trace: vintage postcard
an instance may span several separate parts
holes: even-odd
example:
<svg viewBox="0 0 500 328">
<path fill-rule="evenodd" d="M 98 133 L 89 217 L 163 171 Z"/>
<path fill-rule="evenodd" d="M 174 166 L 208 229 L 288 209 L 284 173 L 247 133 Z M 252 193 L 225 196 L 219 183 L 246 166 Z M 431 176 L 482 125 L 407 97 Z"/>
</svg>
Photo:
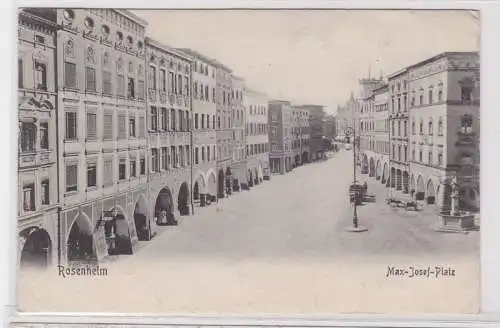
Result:
<svg viewBox="0 0 500 328">
<path fill-rule="evenodd" d="M 416 314 L 434 313 L 471 314 L 479 312 L 480 151 L 480 13 L 466 10 L 159 10 L 99 8 L 19 8 L 17 15 L 17 84 L 18 149 L 17 238 L 17 309 L 21 312 L 70 312 L 245 315 L 264 314 L 334 315 L 344 313 Z"/>
</svg>

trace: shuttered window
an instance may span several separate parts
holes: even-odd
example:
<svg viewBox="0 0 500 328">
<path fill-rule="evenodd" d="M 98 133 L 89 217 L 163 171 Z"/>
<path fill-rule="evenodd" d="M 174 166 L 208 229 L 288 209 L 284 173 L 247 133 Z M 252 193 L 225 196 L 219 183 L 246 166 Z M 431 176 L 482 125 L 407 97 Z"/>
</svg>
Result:
<svg viewBox="0 0 500 328">
<path fill-rule="evenodd" d="M 139 127 L 138 125 L 139 138 L 144 138 L 145 136 L 145 119 L 142 115 L 140 118 L 139 116 Z"/>
<path fill-rule="evenodd" d="M 127 137 L 127 132 L 126 130 L 127 126 L 126 115 L 124 114 L 119 114 L 118 117 L 118 138 L 119 140 L 126 139 Z"/>
<path fill-rule="evenodd" d="M 76 63 L 66 62 L 64 64 L 64 84 L 66 88 L 76 89 L 77 87 L 76 67 Z"/>
<path fill-rule="evenodd" d="M 95 140 L 97 139 L 96 122 L 96 114 L 94 113 L 87 113 L 87 136 L 87 140 Z"/>
<path fill-rule="evenodd" d="M 110 113 L 105 113 L 103 117 L 103 140 L 113 140 L 113 115 Z"/>
<path fill-rule="evenodd" d="M 111 73 L 112 72 L 107 71 L 103 71 L 103 87 L 102 85 L 103 90 L 103 94 L 107 95 L 111 95 L 112 93 Z"/>
</svg>

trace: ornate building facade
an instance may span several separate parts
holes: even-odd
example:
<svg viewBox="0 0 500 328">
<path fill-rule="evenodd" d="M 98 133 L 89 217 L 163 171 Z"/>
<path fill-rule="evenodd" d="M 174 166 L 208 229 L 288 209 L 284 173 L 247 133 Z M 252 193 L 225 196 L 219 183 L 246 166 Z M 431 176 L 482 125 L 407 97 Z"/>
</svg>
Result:
<svg viewBox="0 0 500 328">
<path fill-rule="evenodd" d="M 57 46 L 55 13 L 42 17 L 21 9 L 18 16 L 18 107 L 19 141 L 18 150 L 18 230 L 19 260 L 21 265 L 47 266 L 57 262 L 58 250 L 58 208 L 59 202 L 57 164 L 57 109 L 56 46 Z"/>
<path fill-rule="evenodd" d="M 216 63 L 207 57 L 191 49 L 178 49 L 191 58 L 192 78 L 192 120 L 193 154 L 192 158 L 193 172 L 192 182 L 193 198 L 193 203 L 202 207 L 211 204 L 216 198 L 217 193 L 216 190 L 217 185 L 216 172 Z"/>
<path fill-rule="evenodd" d="M 231 102 L 231 116 L 233 136 L 231 170 L 233 175 L 232 186 L 233 191 L 238 191 L 241 189 L 241 185 L 246 183 L 247 179 L 246 172 L 246 159 L 245 146 L 246 142 L 245 129 L 245 108 L 244 104 L 246 99 L 244 80 L 240 77 L 232 75 L 231 96 L 230 94 Z"/>
<path fill-rule="evenodd" d="M 163 212 L 170 216 L 178 215 L 182 216 L 189 215 L 193 206 L 191 199 L 192 164 L 192 146 L 191 129 L 192 125 L 191 78 L 191 59 L 184 54 L 147 37 L 146 42 L 147 79 L 148 109 L 148 149 L 149 169 L 148 173 L 149 199 L 149 207 L 152 212 L 151 214 L 159 220 Z"/>
<path fill-rule="evenodd" d="M 460 191 L 461 208 L 479 208 L 479 105 L 479 71 L 480 67 L 478 52 L 462 52 L 460 53 L 443 53 L 409 67 L 408 70 L 410 99 L 409 104 L 411 128 L 410 156 L 410 191 L 415 193 L 415 197 L 430 204 L 438 203 L 441 210 L 450 209 L 450 179 L 456 176 Z"/>
<path fill-rule="evenodd" d="M 245 102 L 246 114 L 246 124 L 245 128 L 246 142 L 245 152 L 246 154 L 246 177 L 245 181 L 249 188 L 260 183 L 265 179 L 269 179 L 269 138 L 268 121 L 269 117 L 268 110 L 268 99 L 266 95 L 260 92 L 247 88 Z"/>
<path fill-rule="evenodd" d="M 144 89 L 144 37 L 146 23 L 127 11 L 106 9 L 57 9 L 57 21 L 60 26 L 57 43 L 58 96 L 59 148 L 59 187 L 61 206 L 60 227 L 61 231 L 60 262 L 98 260 L 110 254 L 130 254 L 133 250 L 132 244 L 138 239 L 134 218 L 139 212 L 143 215 L 147 212 L 146 129 L 146 109 Z"/>
<path fill-rule="evenodd" d="M 216 100 L 217 98 L 216 109 L 217 124 L 216 131 L 217 153 L 216 161 L 217 177 L 217 198 L 224 198 L 232 193 L 233 177 L 231 166 L 233 154 L 232 147 L 233 149 L 232 110 L 231 104 L 232 102 L 231 96 L 232 84 L 232 70 L 217 62 L 216 71 Z"/>
</svg>

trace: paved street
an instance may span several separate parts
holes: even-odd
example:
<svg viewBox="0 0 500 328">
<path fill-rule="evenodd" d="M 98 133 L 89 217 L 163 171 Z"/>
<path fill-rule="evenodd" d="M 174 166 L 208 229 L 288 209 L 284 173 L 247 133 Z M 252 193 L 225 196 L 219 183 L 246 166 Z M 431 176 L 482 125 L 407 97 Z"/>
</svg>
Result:
<svg viewBox="0 0 500 328">
<path fill-rule="evenodd" d="M 107 277 L 60 277 L 55 270 L 43 275 L 31 276 L 21 275 L 22 282 L 19 286 L 19 303 L 22 310 L 112 312 L 211 313 L 239 314 L 262 313 L 305 313 L 374 312 L 408 313 L 413 312 L 469 313 L 476 311 L 479 279 L 478 233 L 462 234 L 435 233 L 433 225 L 438 218 L 427 211 L 416 213 L 403 213 L 401 209 L 393 210 L 384 203 L 385 189 L 378 181 L 369 180 L 368 192 L 377 194 L 377 202 L 360 206 L 360 220 L 370 231 L 358 234 L 344 232 L 351 219 L 351 209 L 348 205 L 347 190 L 351 180 L 351 152 L 341 151 L 329 160 L 300 167 L 287 175 L 273 176 L 272 180 L 223 200 L 216 206 L 197 209 L 196 215 L 185 217 L 178 227 L 164 227 L 152 241 L 142 243 L 134 255 L 120 257 L 101 265 L 109 270 Z M 451 265 L 457 272 L 457 277 L 437 279 L 386 278 L 387 266 L 411 266 Z M 453 303 L 428 297 L 436 293 L 446 295 Z M 63 305 L 60 299 L 69 299 Z M 426 300 L 416 304 L 417 299 Z"/>
</svg>

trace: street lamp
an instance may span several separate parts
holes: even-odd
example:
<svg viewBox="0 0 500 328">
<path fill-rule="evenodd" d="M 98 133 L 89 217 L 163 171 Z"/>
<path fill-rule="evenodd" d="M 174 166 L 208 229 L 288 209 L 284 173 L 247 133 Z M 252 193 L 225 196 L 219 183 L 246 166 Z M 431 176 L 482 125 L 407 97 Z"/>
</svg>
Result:
<svg viewBox="0 0 500 328">
<path fill-rule="evenodd" d="M 352 133 L 353 146 L 352 144 L 353 150 L 353 182 L 352 186 L 354 186 L 354 199 L 350 198 L 353 200 L 353 213 L 352 226 L 346 229 L 347 232 L 364 232 L 369 230 L 364 227 L 359 225 L 357 211 L 357 194 L 358 186 L 356 178 L 356 146 L 358 142 L 355 131 L 354 127 L 347 127 L 344 133 L 348 138 Z M 351 187 L 349 191 L 351 192 Z"/>
</svg>

